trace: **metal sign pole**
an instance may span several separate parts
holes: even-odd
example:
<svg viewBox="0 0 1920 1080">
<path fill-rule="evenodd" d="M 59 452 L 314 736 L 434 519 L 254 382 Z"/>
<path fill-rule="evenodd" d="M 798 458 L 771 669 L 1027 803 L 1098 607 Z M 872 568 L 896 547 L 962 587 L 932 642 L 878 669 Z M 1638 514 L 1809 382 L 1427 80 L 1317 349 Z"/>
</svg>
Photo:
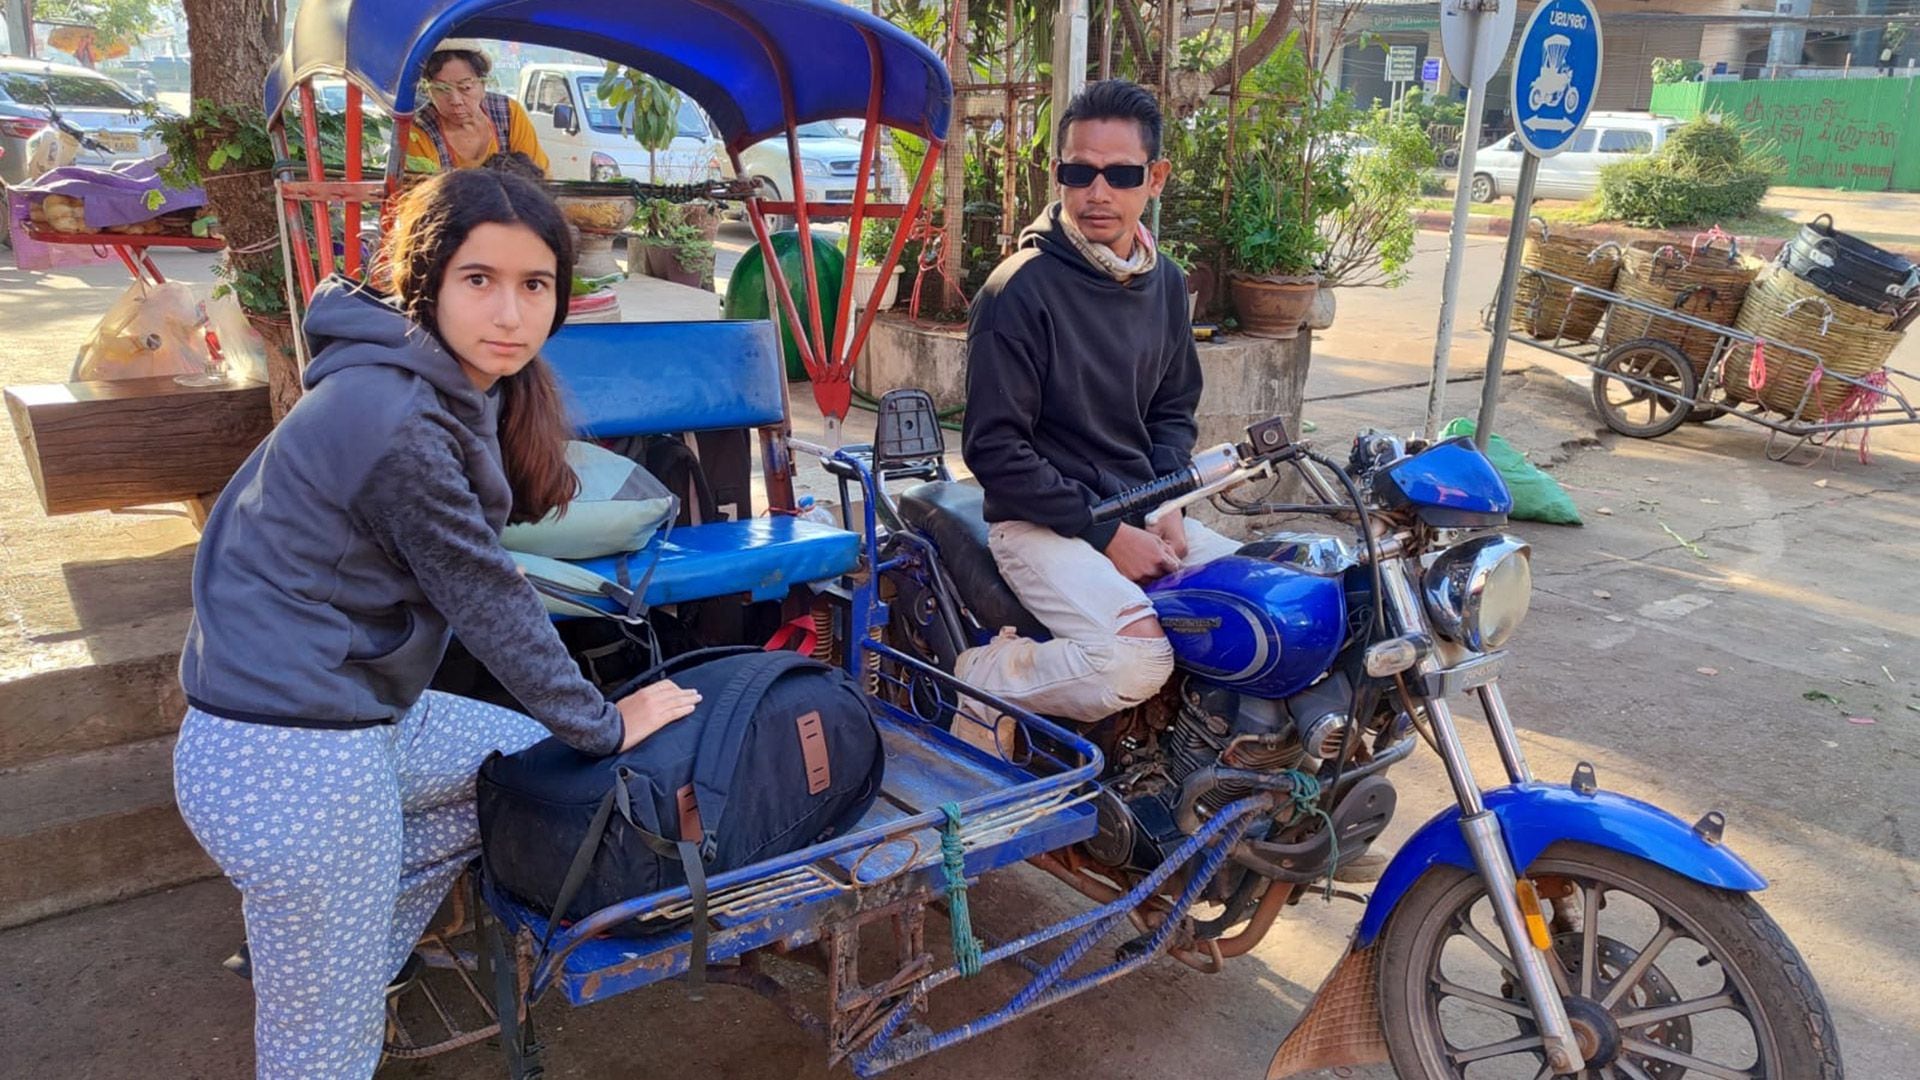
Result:
<svg viewBox="0 0 1920 1080">
<path fill-rule="evenodd" d="M 1436 335 L 1432 374 L 1424 427 L 1424 439 L 1434 441 L 1441 423 L 1461 271 L 1464 260 L 1471 184 L 1484 111 L 1484 80 L 1469 84 L 1466 121 L 1458 171 L 1447 261 L 1443 277 L 1442 304 Z M 1473 63 L 1471 50 L 1464 68 L 1471 69 Z"/>
<path fill-rule="evenodd" d="M 1517 281 L 1540 159 L 1529 152 L 1523 156 L 1520 173 L 1514 196 L 1514 207 L 1501 279 L 1491 326 L 1491 338 L 1483 380 L 1481 403 L 1476 423 L 1474 439 L 1476 446 L 1484 452 L 1493 426 L 1517 286 Z"/>
</svg>

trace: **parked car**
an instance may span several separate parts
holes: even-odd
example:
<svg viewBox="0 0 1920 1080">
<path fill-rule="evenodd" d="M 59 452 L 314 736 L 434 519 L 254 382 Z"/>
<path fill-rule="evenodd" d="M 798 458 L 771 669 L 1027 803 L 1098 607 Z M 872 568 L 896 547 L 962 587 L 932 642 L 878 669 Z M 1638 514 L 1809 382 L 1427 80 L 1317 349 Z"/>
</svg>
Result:
<svg viewBox="0 0 1920 1080">
<path fill-rule="evenodd" d="M 798 153 L 811 202 L 851 203 L 858 177 L 861 142 L 857 137 L 849 137 L 839 126 L 825 120 L 797 126 Z M 792 198 L 792 181 L 785 137 L 777 137 L 754 144 L 741 154 L 742 174 L 754 181 L 764 199 L 783 201 Z M 882 153 L 875 163 L 869 201 L 886 201 L 893 196 L 886 186 L 887 171 Z M 729 162 L 726 175 L 734 175 Z"/>
<path fill-rule="evenodd" d="M 1679 126 L 1679 121 L 1644 113 L 1593 112 L 1565 151 L 1542 161 L 1536 179 L 1535 195 L 1542 198 L 1585 199 L 1598 192 L 1601 166 L 1622 160 L 1624 155 L 1653 152 L 1663 145 L 1669 133 Z M 1514 192 L 1525 152 L 1516 135 L 1509 135 L 1478 152 L 1469 194 L 1477 202 L 1490 202 Z"/>
<path fill-rule="evenodd" d="M 679 131 L 669 147 L 654 155 L 650 173 L 649 154 L 622 125 L 614 110 L 598 97 L 597 89 L 605 73 L 602 66 L 548 63 L 526 64 L 520 72 L 518 98 L 528 113 L 550 164 L 549 177 L 561 180 L 609 180 L 623 177 L 665 183 L 697 183 L 720 175 L 721 143 L 706 117 L 691 99 L 683 98 L 678 120 Z"/>
<path fill-rule="evenodd" d="M 104 165 L 151 156 L 164 150 L 159 140 L 148 135 L 142 99 L 115 80 L 85 68 L 39 60 L 0 58 L 0 242 L 5 242 L 11 224 L 4 188 L 26 182 L 27 140 L 50 125 L 55 111 L 66 124 L 87 134 L 105 150 L 81 146 L 75 164 Z"/>
</svg>

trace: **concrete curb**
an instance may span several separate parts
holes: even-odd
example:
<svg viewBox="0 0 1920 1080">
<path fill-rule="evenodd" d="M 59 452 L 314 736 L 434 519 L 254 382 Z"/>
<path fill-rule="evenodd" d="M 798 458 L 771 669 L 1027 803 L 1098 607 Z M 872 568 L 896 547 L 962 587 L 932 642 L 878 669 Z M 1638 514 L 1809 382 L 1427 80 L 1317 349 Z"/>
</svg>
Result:
<svg viewBox="0 0 1920 1080">
<path fill-rule="evenodd" d="M 1683 246 L 1691 244 L 1695 235 L 1693 231 L 1641 229 L 1623 225 L 1599 224 L 1583 226 L 1566 226 L 1556 230 L 1556 235 L 1569 235 L 1590 240 L 1596 244 L 1612 241 L 1622 244 L 1646 240 L 1658 240 Z M 1736 238 L 1742 252 L 1770 262 L 1787 243 L 1783 238 L 1740 236 Z M 1470 235 L 1508 236 L 1510 231 L 1510 216 L 1470 215 L 1466 231 Z M 1422 210 L 1415 213 L 1418 227 L 1425 231 L 1450 232 L 1452 215 L 1442 210 Z M 1887 250 L 1920 264 L 1920 249 L 1894 249 Z"/>
</svg>

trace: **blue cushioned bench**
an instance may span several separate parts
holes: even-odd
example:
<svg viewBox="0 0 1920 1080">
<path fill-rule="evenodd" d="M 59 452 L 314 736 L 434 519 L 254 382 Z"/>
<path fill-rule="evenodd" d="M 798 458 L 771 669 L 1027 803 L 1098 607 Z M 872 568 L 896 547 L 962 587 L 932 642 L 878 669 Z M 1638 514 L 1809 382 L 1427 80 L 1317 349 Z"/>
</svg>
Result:
<svg viewBox="0 0 1920 1080">
<path fill-rule="evenodd" d="M 551 339 L 542 353 L 554 369 L 582 438 L 596 439 L 778 426 L 785 420 L 786 392 L 782 360 L 771 323 L 764 321 L 571 324 Z M 721 521 L 681 527 L 625 558 L 632 582 L 654 567 L 644 599 L 651 607 L 741 593 L 757 600 L 779 599 L 794 585 L 827 579 L 853 570 L 859 561 L 859 536 L 838 528 L 783 515 L 740 521 Z M 619 556 L 576 563 L 612 581 L 619 581 Z M 600 605 L 613 614 L 622 610 L 609 598 Z"/>
</svg>

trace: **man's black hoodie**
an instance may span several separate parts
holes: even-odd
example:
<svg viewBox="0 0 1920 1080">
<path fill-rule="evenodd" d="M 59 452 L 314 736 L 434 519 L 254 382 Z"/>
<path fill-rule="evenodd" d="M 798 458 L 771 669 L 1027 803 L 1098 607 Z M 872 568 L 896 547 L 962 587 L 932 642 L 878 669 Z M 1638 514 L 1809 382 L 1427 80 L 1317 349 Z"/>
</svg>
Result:
<svg viewBox="0 0 1920 1080">
<path fill-rule="evenodd" d="M 972 305 L 968 338 L 967 400 L 962 457 L 985 491 L 985 514 L 988 521 L 1030 521 L 1082 539 L 1104 552 L 1119 524 L 1091 525 L 1092 503 L 1182 467 L 1189 461 L 1197 434 L 1194 412 L 1203 385 L 1190 327 L 1184 275 L 1171 261 L 1160 257 L 1153 269 L 1122 284 L 1085 258 L 1067 234 L 1056 202 L 1021 234 L 1019 250 L 998 266 Z"/>
</svg>

